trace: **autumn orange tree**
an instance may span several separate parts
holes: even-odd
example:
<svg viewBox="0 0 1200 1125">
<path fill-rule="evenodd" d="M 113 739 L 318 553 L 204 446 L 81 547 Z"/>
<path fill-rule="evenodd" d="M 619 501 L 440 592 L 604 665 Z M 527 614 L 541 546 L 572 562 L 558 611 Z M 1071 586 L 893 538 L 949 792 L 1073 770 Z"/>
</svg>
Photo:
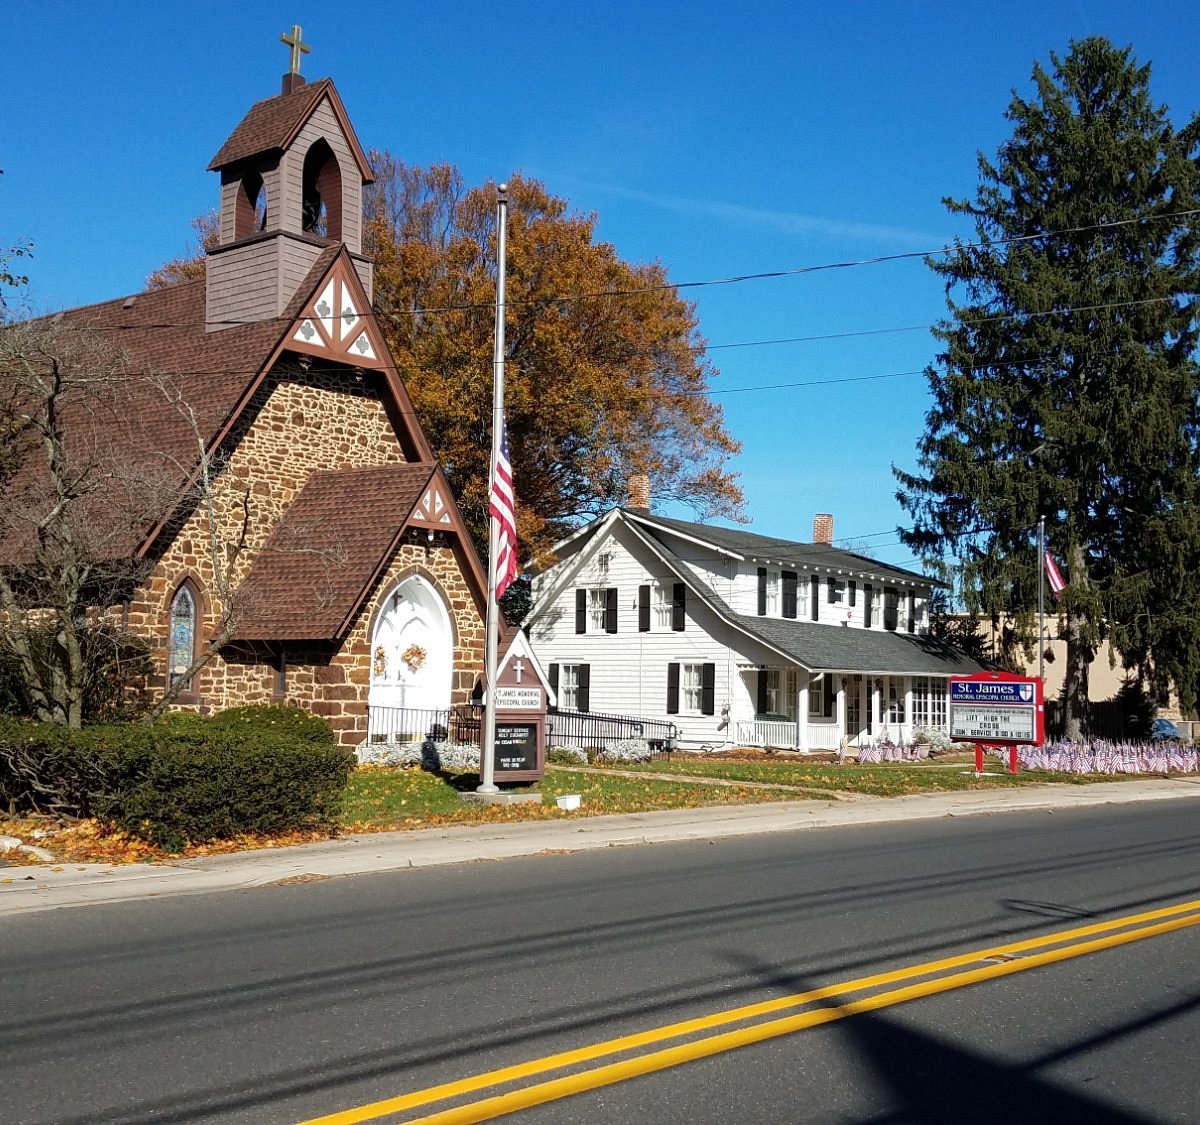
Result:
<svg viewBox="0 0 1200 1125">
<path fill-rule="evenodd" d="M 157 289 L 182 281 L 204 279 L 206 265 L 205 252 L 216 247 L 219 241 L 220 226 L 218 213 L 211 209 L 191 219 L 191 225 L 195 238 L 188 245 L 183 255 L 173 259 L 156 269 L 148 276 L 146 284 L 148 289 Z"/>
<path fill-rule="evenodd" d="M 506 412 L 517 499 L 518 531 L 527 557 L 546 558 L 552 543 L 580 520 L 625 500 L 629 478 L 642 472 L 650 478 L 654 501 L 681 500 L 701 516 L 738 516 L 743 496 L 727 462 L 740 448 L 724 428 L 723 412 L 707 395 L 715 370 L 706 358 L 694 306 L 678 296 L 661 265 L 623 262 L 611 244 L 594 239 L 596 217 L 575 212 L 537 181 L 516 174 L 508 184 L 509 209 L 506 342 Z M 412 168 L 385 152 L 371 154 L 377 181 L 367 195 L 367 245 L 376 262 L 375 304 L 423 429 L 443 464 L 478 544 L 485 546 L 491 424 L 496 247 L 496 185 L 468 188 L 451 164 Z"/>
</svg>

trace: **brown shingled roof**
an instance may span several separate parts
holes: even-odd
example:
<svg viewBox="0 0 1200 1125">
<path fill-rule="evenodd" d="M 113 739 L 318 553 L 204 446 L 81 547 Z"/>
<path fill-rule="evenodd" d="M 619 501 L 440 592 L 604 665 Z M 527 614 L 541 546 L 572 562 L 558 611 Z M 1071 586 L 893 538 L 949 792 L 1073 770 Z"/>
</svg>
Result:
<svg viewBox="0 0 1200 1125">
<path fill-rule="evenodd" d="M 284 149 L 298 133 L 323 97 L 328 97 L 366 182 L 373 183 L 373 175 L 331 79 L 324 78 L 293 91 L 263 100 L 254 104 L 208 165 L 208 171 L 219 170 L 240 161 Z"/>
<path fill-rule="evenodd" d="M 86 418 L 67 418 L 68 427 L 103 428 L 114 458 L 129 466 L 155 467 L 156 472 L 175 471 L 181 496 L 190 470 L 198 461 L 196 434 L 187 418 L 172 404 L 150 376 L 162 376 L 191 412 L 208 448 L 214 448 L 225 428 L 233 421 L 270 366 L 290 327 L 343 248 L 334 246 L 322 252 L 283 316 L 212 331 L 205 330 L 205 281 L 185 281 L 156 290 L 64 311 L 50 320 L 111 340 L 126 355 L 130 378 L 112 389 L 111 409 L 100 417 L 89 407 Z M 28 556 L 28 544 L 10 532 L 0 536 L 0 560 L 16 561 Z M 104 557 L 127 557 L 145 543 L 140 536 L 109 539 Z M 145 534 L 170 513 L 148 511 Z M 16 481 L 9 494 L 20 494 L 23 486 L 36 491 L 40 483 Z M 32 459 L 29 472 L 39 471 L 40 461 Z M 414 451 L 422 461 L 424 448 Z"/>
<path fill-rule="evenodd" d="M 381 466 L 316 472 L 305 485 L 255 559 L 243 588 L 249 592 L 253 607 L 234 635 L 234 640 L 340 640 L 391 558 L 407 521 L 434 472 L 430 464 L 392 464 Z"/>
</svg>

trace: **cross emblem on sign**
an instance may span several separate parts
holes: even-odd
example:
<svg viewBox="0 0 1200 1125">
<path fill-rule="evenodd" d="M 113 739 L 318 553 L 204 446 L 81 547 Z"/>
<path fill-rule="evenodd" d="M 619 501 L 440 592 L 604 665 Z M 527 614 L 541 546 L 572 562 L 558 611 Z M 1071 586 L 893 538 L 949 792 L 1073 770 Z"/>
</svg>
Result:
<svg viewBox="0 0 1200 1125">
<path fill-rule="evenodd" d="M 512 665 L 517 683 L 520 683 L 522 679 L 522 675 L 525 667 L 522 659 L 518 657 L 514 659 L 513 664 Z"/>
<path fill-rule="evenodd" d="M 300 71 L 300 55 L 311 53 L 311 47 L 302 41 L 300 25 L 293 25 L 290 34 L 281 35 L 281 41 L 291 47 L 290 67 L 289 74 L 298 75 Z"/>
</svg>

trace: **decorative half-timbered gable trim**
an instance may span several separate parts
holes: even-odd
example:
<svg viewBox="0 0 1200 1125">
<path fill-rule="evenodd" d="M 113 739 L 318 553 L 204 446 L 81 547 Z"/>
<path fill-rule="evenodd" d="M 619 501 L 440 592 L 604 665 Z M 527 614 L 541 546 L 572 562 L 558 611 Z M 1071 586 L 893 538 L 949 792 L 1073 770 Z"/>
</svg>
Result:
<svg viewBox="0 0 1200 1125">
<path fill-rule="evenodd" d="M 290 349 L 306 354 L 324 357 L 354 366 L 377 368 L 385 366 L 386 348 L 359 280 L 342 259 L 335 263 L 324 283 L 301 311 L 288 345 Z"/>
</svg>

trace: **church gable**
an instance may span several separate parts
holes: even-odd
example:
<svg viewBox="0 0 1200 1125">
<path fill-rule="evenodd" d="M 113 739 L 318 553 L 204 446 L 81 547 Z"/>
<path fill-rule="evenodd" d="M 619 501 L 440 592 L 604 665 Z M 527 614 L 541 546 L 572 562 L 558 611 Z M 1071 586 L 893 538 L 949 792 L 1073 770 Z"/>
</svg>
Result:
<svg viewBox="0 0 1200 1125">
<path fill-rule="evenodd" d="M 448 500 L 449 492 L 439 474 L 425 491 L 414 509 L 410 518 L 416 524 L 445 528 L 453 525 L 452 508 Z"/>
<path fill-rule="evenodd" d="M 361 287 L 346 268 L 345 259 L 341 258 L 335 264 L 314 295 L 297 316 L 298 324 L 288 343 L 289 349 L 339 360 L 356 366 L 378 368 L 385 366 L 386 346 L 370 313 L 369 306 Z"/>
</svg>

